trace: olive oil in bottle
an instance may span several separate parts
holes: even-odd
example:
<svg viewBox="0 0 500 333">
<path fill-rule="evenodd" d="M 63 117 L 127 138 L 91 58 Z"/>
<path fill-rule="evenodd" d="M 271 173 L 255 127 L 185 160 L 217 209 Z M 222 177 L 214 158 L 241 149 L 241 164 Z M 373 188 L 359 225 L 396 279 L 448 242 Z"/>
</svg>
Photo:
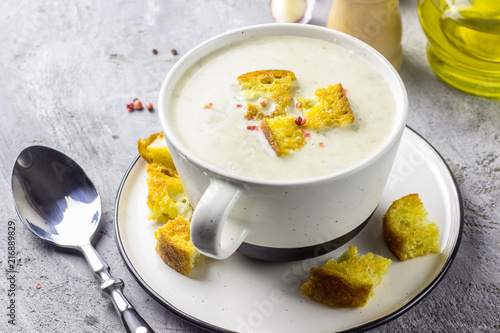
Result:
<svg viewBox="0 0 500 333">
<path fill-rule="evenodd" d="M 496 0 L 419 0 L 418 6 L 420 20 L 424 31 L 428 39 L 427 53 L 430 64 L 436 74 L 447 83 L 466 92 L 476 95 L 500 100 L 500 1 Z"/>
</svg>

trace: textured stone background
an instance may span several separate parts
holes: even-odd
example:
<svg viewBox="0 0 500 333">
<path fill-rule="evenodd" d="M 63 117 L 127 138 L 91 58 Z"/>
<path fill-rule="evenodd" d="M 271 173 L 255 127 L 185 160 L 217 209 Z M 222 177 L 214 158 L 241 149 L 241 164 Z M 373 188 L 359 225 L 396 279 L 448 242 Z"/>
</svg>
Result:
<svg viewBox="0 0 500 333">
<path fill-rule="evenodd" d="M 103 202 L 103 213 L 97 249 L 112 269 L 112 274 L 125 280 L 125 292 L 139 312 L 159 332 L 197 332 L 201 331 L 174 316 L 144 292 L 126 268 L 117 250 L 113 234 L 113 207 L 117 189 L 124 173 L 136 154 L 136 141 L 161 129 L 155 112 L 127 112 L 124 105 L 135 97 L 155 104 L 162 80 L 175 62 L 194 46 L 210 37 L 233 28 L 271 21 L 267 0 L 250 1 L 222 0 L 129 1 L 54 0 L 48 1 L 9 0 L 0 2 L 0 168 L 1 209 L 0 260 L 3 271 L 7 271 L 7 222 L 15 221 L 17 255 L 16 326 L 8 325 L 6 313 L 8 284 L 7 275 L 0 277 L 0 332 L 119 332 L 124 331 L 110 303 L 100 296 L 98 285 L 82 257 L 57 251 L 25 230 L 15 212 L 10 191 L 10 174 L 16 156 L 25 146 L 43 144 L 65 152 L 82 165 L 101 193 Z M 462 192 L 465 210 L 465 226 L 460 251 L 445 278 L 426 298 L 397 319 L 372 331 L 377 332 L 454 332 L 500 332 L 500 261 L 499 257 L 500 185 L 500 103 L 467 95 L 445 84 L 432 73 L 425 56 L 426 40 L 419 25 L 416 0 L 400 0 L 404 29 L 404 65 L 400 72 L 408 90 L 410 101 L 409 125 L 423 136 L 442 154 L 455 176 Z M 331 0 L 318 1 L 312 24 L 324 25 L 330 8 Z M 174 48 L 180 53 L 176 57 L 169 51 Z M 155 48 L 160 52 L 155 57 L 151 51 Z"/>
</svg>

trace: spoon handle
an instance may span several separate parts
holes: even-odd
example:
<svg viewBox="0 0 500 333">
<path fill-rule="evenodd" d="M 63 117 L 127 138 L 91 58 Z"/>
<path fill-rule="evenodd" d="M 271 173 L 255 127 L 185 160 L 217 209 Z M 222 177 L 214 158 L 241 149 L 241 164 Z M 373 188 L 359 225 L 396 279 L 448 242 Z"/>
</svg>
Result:
<svg viewBox="0 0 500 333">
<path fill-rule="evenodd" d="M 80 247 L 81 251 L 84 255 L 88 263 L 101 283 L 101 291 L 104 296 L 111 300 L 117 313 L 122 321 L 125 328 L 128 333 L 152 333 L 154 332 L 141 316 L 136 311 L 124 295 L 122 290 L 124 285 L 123 280 L 114 278 L 110 275 L 109 267 L 102 259 L 92 245 L 89 243 Z"/>
</svg>

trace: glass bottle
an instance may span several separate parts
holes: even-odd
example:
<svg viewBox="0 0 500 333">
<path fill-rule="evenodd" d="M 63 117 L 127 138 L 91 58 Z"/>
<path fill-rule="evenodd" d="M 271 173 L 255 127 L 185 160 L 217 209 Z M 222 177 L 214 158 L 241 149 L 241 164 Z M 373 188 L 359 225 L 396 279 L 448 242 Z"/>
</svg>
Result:
<svg viewBox="0 0 500 333">
<path fill-rule="evenodd" d="M 399 10 L 399 0 L 334 0 L 328 21 L 327 27 L 346 33 L 359 39 L 365 42 L 374 48 L 390 61 L 398 71 L 402 64 L 402 49 L 401 45 L 402 33 L 402 27 L 401 18 Z"/>
<path fill-rule="evenodd" d="M 447 83 L 463 91 L 476 95 L 500 100 L 500 1 L 496 0 L 419 0 L 418 8 L 421 25 L 428 39 L 427 54 L 430 65 L 436 74 Z"/>
</svg>

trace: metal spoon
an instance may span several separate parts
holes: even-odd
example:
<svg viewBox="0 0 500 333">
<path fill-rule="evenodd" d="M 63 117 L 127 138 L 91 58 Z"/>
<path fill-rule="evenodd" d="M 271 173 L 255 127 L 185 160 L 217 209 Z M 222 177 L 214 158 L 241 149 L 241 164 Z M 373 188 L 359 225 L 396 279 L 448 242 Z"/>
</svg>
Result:
<svg viewBox="0 0 500 333">
<path fill-rule="evenodd" d="M 101 291 L 103 295 L 111 300 L 127 332 L 140 333 L 154 332 L 138 314 L 123 294 L 122 289 L 124 284 L 122 280 L 113 278 L 109 272 L 109 267 L 101 258 L 91 244 L 91 240 L 98 226 L 101 213 L 101 203 L 99 194 L 91 181 L 80 167 L 71 159 L 65 155 L 53 149 L 41 146 L 32 146 L 23 150 L 19 155 L 14 166 L 12 176 L 12 189 L 17 212 L 24 225 L 35 235 L 59 247 L 77 250 L 82 253 L 95 273 L 96 277 L 101 283 Z"/>
</svg>

